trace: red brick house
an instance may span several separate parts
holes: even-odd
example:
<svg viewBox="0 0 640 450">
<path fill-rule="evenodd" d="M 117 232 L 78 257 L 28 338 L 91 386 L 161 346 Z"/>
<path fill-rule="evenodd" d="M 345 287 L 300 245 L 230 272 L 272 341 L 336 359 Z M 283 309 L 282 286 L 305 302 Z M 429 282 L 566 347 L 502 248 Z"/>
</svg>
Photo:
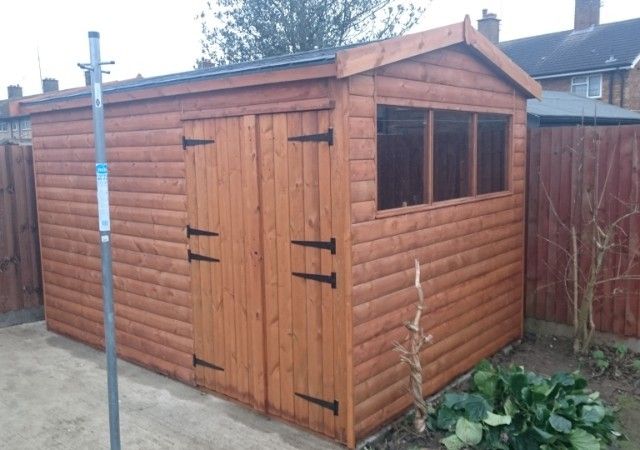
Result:
<svg viewBox="0 0 640 450">
<path fill-rule="evenodd" d="M 499 43 L 499 47 L 515 62 L 541 84 L 544 90 L 563 91 L 590 98 L 596 99 L 628 109 L 640 111 L 640 18 L 605 24 L 600 24 L 600 0 L 575 0 L 574 28 L 570 30 L 518 39 Z M 478 22 L 478 29 L 496 44 L 499 40 L 499 19 L 485 10 L 482 18 Z"/>
</svg>

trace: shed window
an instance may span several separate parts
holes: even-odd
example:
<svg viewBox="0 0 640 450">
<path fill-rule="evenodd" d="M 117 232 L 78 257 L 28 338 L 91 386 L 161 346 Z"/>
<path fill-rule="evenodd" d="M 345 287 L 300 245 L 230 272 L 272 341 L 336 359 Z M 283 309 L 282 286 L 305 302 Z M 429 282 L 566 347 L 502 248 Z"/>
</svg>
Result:
<svg viewBox="0 0 640 450">
<path fill-rule="evenodd" d="M 499 115 L 478 114 L 477 125 L 477 194 L 483 194 L 502 191 L 506 189 L 507 143 L 509 122 L 507 117 Z"/>
<path fill-rule="evenodd" d="M 434 115 L 433 160 L 434 193 L 433 200 L 438 201 L 464 197 L 470 195 L 471 171 L 471 134 L 472 114 L 467 113 L 438 111 Z"/>
<path fill-rule="evenodd" d="M 508 158 L 510 119 L 507 115 L 473 113 L 456 111 L 436 111 L 418 108 L 383 105 L 377 106 L 377 203 L 378 211 L 450 200 L 508 190 Z"/>
<path fill-rule="evenodd" d="M 377 149 L 378 205 L 379 209 L 387 209 L 426 203 L 427 199 L 425 195 L 425 182 L 427 175 L 424 170 L 425 152 L 425 136 L 427 111 L 423 109 L 386 106 L 380 105 L 377 112 Z"/>
</svg>

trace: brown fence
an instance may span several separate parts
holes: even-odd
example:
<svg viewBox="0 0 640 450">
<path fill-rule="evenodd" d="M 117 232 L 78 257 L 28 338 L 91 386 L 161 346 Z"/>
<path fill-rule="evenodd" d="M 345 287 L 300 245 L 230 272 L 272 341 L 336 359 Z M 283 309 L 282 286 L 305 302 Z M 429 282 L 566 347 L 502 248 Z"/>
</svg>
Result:
<svg viewBox="0 0 640 450">
<path fill-rule="evenodd" d="M 559 127 L 530 129 L 528 149 L 526 314 L 530 318 L 572 324 L 572 312 L 564 279 L 566 275 L 568 257 L 564 250 L 571 248 L 570 233 L 561 223 L 576 225 L 577 236 L 584 236 L 590 216 L 593 193 L 603 192 L 603 202 L 598 214 L 606 221 L 617 218 L 629 211 L 638 198 L 640 125 L 602 127 Z M 629 337 L 640 337 L 640 280 L 618 279 L 599 284 L 594 309 L 594 320 L 597 330 Z M 639 275 L 640 214 L 621 221 L 618 237 L 624 242 L 625 251 L 612 252 L 605 261 L 603 280 L 618 278 L 618 274 L 626 270 L 634 276 Z M 588 254 L 581 263 L 580 270 L 584 271 L 589 259 Z M 610 166 L 610 176 L 606 175 Z"/>
<path fill-rule="evenodd" d="M 21 322 L 36 318 L 42 315 L 42 304 L 40 268 L 32 152 L 31 147 L 5 144 L 0 144 L 0 326 Z"/>
</svg>

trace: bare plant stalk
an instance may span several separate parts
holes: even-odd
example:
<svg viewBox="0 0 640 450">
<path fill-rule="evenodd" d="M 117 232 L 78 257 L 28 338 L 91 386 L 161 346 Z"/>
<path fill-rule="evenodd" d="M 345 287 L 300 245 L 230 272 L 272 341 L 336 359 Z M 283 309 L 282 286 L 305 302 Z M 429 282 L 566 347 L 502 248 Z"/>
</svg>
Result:
<svg viewBox="0 0 640 450">
<path fill-rule="evenodd" d="M 573 264 L 572 279 L 573 288 L 572 293 L 573 318 L 574 334 L 574 351 L 576 354 L 579 350 L 579 343 L 577 339 L 579 327 L 578 315 L 579 305 L 579 281 L 578 272 L 579 258 L 577 236 L 576 226 L 572 224 L 571 229 L 572 255 L 571 256 Z"/>
<path fill-rule="evenodd" d="M 432 336 L 424 334 L 420 324 L 423 312 L 425 308 L 425 301 L 424 292 L 420 280 L 420 266 L 419 261 L 415 258 L 415 287 L 418 293 L 418 298 L 415 315 L 413 321 L 404 323 L 409 332 L 409 349 L 399 343 L 395 343 L 395 349 L 400 355 L 401 362 L 407 364 L 410 369 L 409 391 L 416 410 L 414 421 L 414 428 L 416 432 L 422 433 L 426 430 L 427 405 L 424 399 L 422 388 L 422 366 L 420 358 L 420 352 L 424 345 L 432 340 Z"/>
</svg>

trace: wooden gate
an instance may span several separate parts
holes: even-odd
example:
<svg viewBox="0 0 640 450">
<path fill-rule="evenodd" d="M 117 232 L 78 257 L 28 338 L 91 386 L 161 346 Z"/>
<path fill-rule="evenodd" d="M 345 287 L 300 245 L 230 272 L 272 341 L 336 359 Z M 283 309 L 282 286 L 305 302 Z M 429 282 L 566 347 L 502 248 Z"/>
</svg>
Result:
<svg viewBox="0 0 640 450">
<path fill-rule="evenodd" d="M 334 389 L 334 290 L 338 278 L 333 267 L 335 244 L 331 223 L 330 156 L 332 136 L 329 111 L 302 112 L 210 119 L 185 123 L 185 148 L 188 153 L 187 166 L 194 315 L 196 382 L 205 387 L 228 395 L 261 410 L 331 436 L 335 435 L 336 416 L 342 413 Z"/>
</svg>

